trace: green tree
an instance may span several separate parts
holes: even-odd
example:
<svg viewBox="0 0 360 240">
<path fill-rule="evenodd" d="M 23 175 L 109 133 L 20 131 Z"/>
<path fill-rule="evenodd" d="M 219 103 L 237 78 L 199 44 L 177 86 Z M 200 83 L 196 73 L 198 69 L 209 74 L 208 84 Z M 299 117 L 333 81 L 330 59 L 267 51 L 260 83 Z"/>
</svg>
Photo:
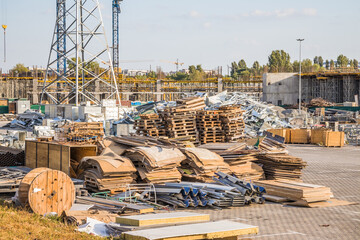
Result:
<svg viewBox="0 0 360 240">
<path fill-rule="evenodd" d="M 295 72 L 299 72 L 300 69 L 298 68 L 300 68 L 299 61 L 295 60 L 292 65 L 293 65 L 293 71 Z"/>
<path fill-rule="evenodd" d="M 320 67 L 323 67 L 324 63 L 324 61 L 322 57 L 320 55 L 318 58 L 318 63 Z"/>
<path fill-rule="evenodd" d="M 11 71 L 15 73 L 20 74 L 29 72 L 29 69 L 28 68 L 24 66 L 24 64 L 19 63 L 15 65 Z"/>
<path fill-rule="evenodd" d="M 189 74 L 190 72 L 189 76 L 190 80 L 197 81 L 203 80 L 205 76 L 205 74 L 201 66 L 202 65 L 198 65 L 195 67 L 194 65 L 190 65 L 192 66 L 189 66 Z M 183 76 L 181 75 L 177 77 Z"/>
<path fill-rule="evenodd" d="M 341 56 L 340 54 L 337 58 L 337 66 L 340 67 L 347 67 L 349 62 L 349 59 L 345 56 L 341 54 Z"/>
<path fill-rule="evenodd" d="M 247 66 L 245 60 L 243 59 L 241 59 L 238 64 L 238 65 L 240 69 L 240 70 L 244 71 L 247 70 Z"/>
<path fill-rule="evenodd" d="M 150 78 L 156 79 L 157 77 L 157 75 L 155 71 L 150 71 L 147 76 Z"/>
<path fill-rule="evenodd" d="M 177 72 L 171 76 L 172 79 L 177 80 L 187 80 L 189 79 L 189 75 L 185 73 L 179 72 Z"/>
<path fill-rule="evenodd" d="M 334 69 L 335 65 L 334 60 L 331 60 L 330 63 L 330 69 Z"/>
<path fill-rule="evenodd" d="M 328 71 L 330 68 L 330 61 L 328 60 L 326 60 L 325 67 Z"/>
<path fill-rule="evenodd" d="M 312 72 L 313 70 L 313 64 L 311 60 L 309 59 L 304 59 L 302 62 L 302 72 Z"/>
<path fill-rule="evenodd" d="M 261 67 L 258 61 L 255 61 L 253 64 L 251 71 L 253 75 L 259 75 L 261 71 Z"/>
<path fill-rule="evenodd" d="M 283 50 L 274 50 L 276 51 L 272 51 L 271 55 L 268 57 L 270 72 L 291 72 L 293 71 L 291 62 L 290 61 L 290 55 Z"/>
<path fill-rule="evenodd" d="M 353 59 L 353 64 L 355 69 L 358 69 L 359 67 L 359 63 L 357 59 Z"/>
<path fill-rule="evenodd" d="M 318 64 L 319 63 L 318 56 L 315 56 L 313 62 L 315 63 L 313 64 Z"/>
</svg>

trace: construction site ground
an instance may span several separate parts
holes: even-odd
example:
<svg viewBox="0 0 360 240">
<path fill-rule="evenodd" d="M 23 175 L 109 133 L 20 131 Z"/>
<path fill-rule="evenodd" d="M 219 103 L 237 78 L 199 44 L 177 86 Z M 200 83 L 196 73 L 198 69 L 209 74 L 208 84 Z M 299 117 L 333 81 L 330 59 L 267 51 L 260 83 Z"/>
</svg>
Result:
<svg viewBox="0 0 360 240">
<path fill-rule="evenodd" d="M 248 207 L 225 209 L 218 211 L 211 210 L 197 211 L 211 214 L 211 219 L 216 220 L 229 219 L 252 225 L 259 226 L 259 234 L 254 236 L 241 238 L 241 239 L 288 240 L 320 240 L 337 239 L 342 240 L 359 239 L 360 233 L 360 205 L 355 205 L 319 208 L 310 208 L 286 206 L 276 203 L 266 202 L 265 205 L 254 204 Z M 341 148 L 328 148 L 311 145 L 304 145 L 288 145 L 288 149 L 291 155 L 301 157 L 309 163 L 303 172 L 303 182 L 322 185 L 330 187 L 337 199 L 360 203 L 360 147 L 348 146 Z"/>
</svg>

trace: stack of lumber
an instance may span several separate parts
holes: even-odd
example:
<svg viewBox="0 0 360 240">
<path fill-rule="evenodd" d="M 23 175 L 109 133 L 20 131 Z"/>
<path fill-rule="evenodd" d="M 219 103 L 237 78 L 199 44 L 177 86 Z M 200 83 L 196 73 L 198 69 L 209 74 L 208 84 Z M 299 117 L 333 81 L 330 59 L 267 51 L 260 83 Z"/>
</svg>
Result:
<svg viewBox="0 0 360 240">
<path fill-rule="evenodd" d="M 20 149 L 16 149 L 7 147 L 0 146 L 0 167 L 13 166 L 23 166 L 25 162 L 25 154 L 24 150 Z"/>
<path fill-rule="evenodd" d="M 181 150 L 187 156 L 186 160 L 181 163 L 181 167 L 179 169 L 183 177 L 183 180 L 189 181 L 204 182 L 211 182 L 213 177 L 217 171 L 228 173 L 230 172 L 229 165 L 225 163 L 223 158 L 217 154 L 206 149 L 200 148 L 185 148 Z"/>
<path fill-rule="evenodd" d="M 136 175 L 136 169 L 131 160 L 125 157 L 120 156 L 116 154 L 108 148 L 106 148 L 101 155 L 97 156 L 87 157 L 83 158 L 78 166 L 71 164 L 71 170 L 74 171 L 79 178 L 85 180 L 86 188 L 93 191 L 97 191 L 114 190 L 121 189 L 125 188 L 127 184 L 135 183 Z"/>
<path fill-rule="evenodd" d="M 198 97 L 190 97 L 188 98 L 180 99 L 175 102 L 177 103 L 176 110 L 174 111 L 179 112 L 187 111 L 190 109 L 193 111 L 204 109 L 206 106 L 204 100 L 204 98 Z"/>
<path fill-rule="evenodd" d="M 142 114 L 139 119 L 136 120 L 134 126 L 136 130 L 136 134 L 143 136 L 154 136 L 156 137 L 161 136 L 165 136 L 166 132 L 165 133 L 165 128 L 163 122 L 160 118 L 158 114 Z"/>
<path fill-rule="evenodd" d="M 135 147 L 137 148 L 130 149 L 126 151 L 125 156 L 129 157 L 133 162 L 137 169 L 141 179 L 146 182 L 151 183 L 180 182 L 181 178 L 181 175 L 177 169 L 181 162 L 186 159 L 185 155 L 177 148 L 148 147 Z"/>
<path fill-rule="evenodd" d="M 300 158 L 289 155 L 285 153 L 261 153 L 257 156 L 258 160 L 257 159 L 256 163 L 261 164 L 265 173 L 266 179 L 271 180 L 286 179 L 299 181 L 301 177 L 301 170 L 308 164 Z"/>
<path fill-rule="evenodd" d="M 225 134 L 222 128 L 222 124 L 221 115 L 222 111 L 218 110 L 201 110 L 203 111 L 198 111 L 196 118 L 196 122 L 200 135 L 200 140 L 202 144 L 211 143 L 225 142 Z"/>
<path fill-rule="evenodd" d="M 265 188 L 267 194 L 284 198 L 288 200 L 296 201 L 296 205 L 300 205 L 307 206 L 311 203 L 329 200 L 333 195 L 330 188 L 328 187 L 317 185 L 303 183 L 301 182 L 285 180 L 267 180 L 263 181 L 258 181 L 255 183 Z"/>
<path fill-rule="evenodd" d="M 104 132 L 103 123 L 101 122 L 74 122 L 69 125 L 67 125 L 63 127 L 65 136 L 67 139 L 67 141 L 73 142 L 88 143 L 95 143 L 102 140 L 104 136 Z"/>
<path fill-rule="evenodd" d="M 240 107 L 234 106 L 224 106 L 219 108 L 219 110 L 223 111 L 220 115 L 221 120 L 222 124 L 222 128 L 224 132 L 225 136 L 227 142 L 235 141 L 243 137 L 245 128 L 245 123 L 243 117 L 243 112 Z"/>
</svg>

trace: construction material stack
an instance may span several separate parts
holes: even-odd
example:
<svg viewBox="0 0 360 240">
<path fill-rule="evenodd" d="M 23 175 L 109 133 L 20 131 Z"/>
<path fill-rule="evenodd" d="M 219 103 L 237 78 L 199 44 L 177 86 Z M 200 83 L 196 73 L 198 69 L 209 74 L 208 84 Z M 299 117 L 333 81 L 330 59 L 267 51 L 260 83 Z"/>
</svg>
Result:
<svg viewBox="0 0 360 240">
<path fill-rule="evenodd" d="M 303 168 L 307 165 L 305 161 L 298 157 L 291 156 L 285 153 L 277 153 L 273 154 L 269 153 L 262 153 L 258 155 L 258 160 L 256 162 L 262 165 L 267 180 L 273 180 L 284 179 L 300 181 L 301 179 L 301 172 Z"/>
<path fill-rule="evenodd" d="M 179 149 L 175 148 L 163 148 L 159 146 L 155 147 L 137 147 L 126 151 L 125 156 L 131 159 L 137 169 L 139 174 L 142 181 L 149 183 L 179 182 L 181 179 L 181 175 L 177 168 L 182 161 L 186 159 L 185 155 L 183 155 Z"/>
<path fill-rule="evenodd" d="M 244 136 L 245 124 L 243 117 L 243 112 L 240 107 L 234 106 L 224 106 L 219 108 L 219 110 L 223 111 L 220 115 L 221 120 L 222 124 L 222 128 L 224 132 L 226 142 L 232 142 L 242 138 Z"/>
<path fill-rule="evenodd" d="M 222 128 L 222 124 L 221 115 L 222 111 L 218 110 L 204 110 L 202 111 L 198 111 L 196 119 L 197 126 L 200 134 L 200 140 L 202 144 L 210 143 L 225 142 L 225 134 Z"/>
<path fill-rule="evenodd" d="M 104 132 L 103 123 L 101 122 L 74 122 L 73 124 L 67 125 L 63 127 L 65 137 L 68 142 L 85 143 L 94 143 L 98 142 L 102 140 L 104 136 Z"/>
<path fill-rule="evenodd" d="M 172 108 L 167 108 L 162 112 L 160 113 L 165 123 L 166 135 L 171 138 L 179 138 L 190 137 L 193 142 L 197 142 L 199 137 L 198 132 L 196 126 L 196 110 L 202 109 L 206 106 L 203 98 L 187 98 L 185 99 L 177 100 L 177 106 Z"/>
<path fill-rule="evenodd" d="M 141 117 L 135 121 L 134 127 L 136 128 L 136 134 L 140 135 L 141 136 L 154 136 L 156 137 L 161 136 L 165 136 L 166 134 L 164 125 L 158 114 L 144 114 L 139 116 Z"/>
<path fill-rule="evenodd" d="M 186 160 L 181 163 L 181 167 L 179 169 L 183 176 L 183 179 L 188 181 L 203 182 L 212 182 L 212 179 L 216 172 L 220 171 L 228 173 L 230 172 L 229 165 L 225 163 L 223 158 L 217 154 L 206 149 L 200 148 L 185 148 L 181 150 L 187 156 Z"/>
</svg>

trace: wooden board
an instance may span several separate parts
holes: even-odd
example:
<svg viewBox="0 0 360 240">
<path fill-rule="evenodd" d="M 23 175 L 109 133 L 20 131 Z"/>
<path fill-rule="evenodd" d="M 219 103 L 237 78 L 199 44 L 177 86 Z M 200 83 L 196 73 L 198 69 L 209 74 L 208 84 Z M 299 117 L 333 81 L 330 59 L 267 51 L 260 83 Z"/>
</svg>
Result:
<svg viewBox="0 0 360 240">
<path fill-rule="evenodd" d="M 249 225 L 225 220 L 223 221 L 213 222 L 193 224 L 182 225 L 178 226 L 155 228 L 150 229 L 127 232 L 123 233 L 122 239 L 127 240 L 176 240 L 184 240 L 207 239 L 236 239 L 239 235 L 257 234 L 259 230 L 257 226 Z"/>
<path fill-rule="evenodd" d="M 52 212 L 55 212 L 59 214 L 70 209 L 75 199 L 75 188 L 71 179 L 64 173 L 60 171 L 43 168 L 37 168 L 28 173 L 21 182 L 19 188 L 19 201 L 24 206 L 29 205 L 33 212 L 42 215 Z"/>
<path fill-rule="evenodd" d="M 26 141 L 25 148 L 26 148 L 25 155 L 25 165 L 30 168 L 36 168 L 37 166 L 36 167 L 37 152 L 36 148 L 37 144 L 36 142 Z"/>
<path fill-rule="evenodd" d="M 307 129 L 294 129 L 290 130 L 291 134 L 290 132 L 291 143 L 301 143 L 306 144 L 310 143 L 311 135 L 311 131 Z"/>
<path fill-rule="evenodd" d="M 324 134 L 324 145 L 328 147 L 340 147 L 344 146 L 344 132 L 327 132 L 325 133 Z"/>
<path fill-rule="evenodd" d="M 210 216 L 207 214 L 202 214 L 187 212 L 171 212 L 169 213 L 149 214 L 145 215 L 129 216 L 122 216 L 116 218 L 116 223 L 124 224 L 134 226 L 144 226 L 164 224 L 172 224 L 196 222 L 206 221 L 210 221 Z"/>
</svg>

